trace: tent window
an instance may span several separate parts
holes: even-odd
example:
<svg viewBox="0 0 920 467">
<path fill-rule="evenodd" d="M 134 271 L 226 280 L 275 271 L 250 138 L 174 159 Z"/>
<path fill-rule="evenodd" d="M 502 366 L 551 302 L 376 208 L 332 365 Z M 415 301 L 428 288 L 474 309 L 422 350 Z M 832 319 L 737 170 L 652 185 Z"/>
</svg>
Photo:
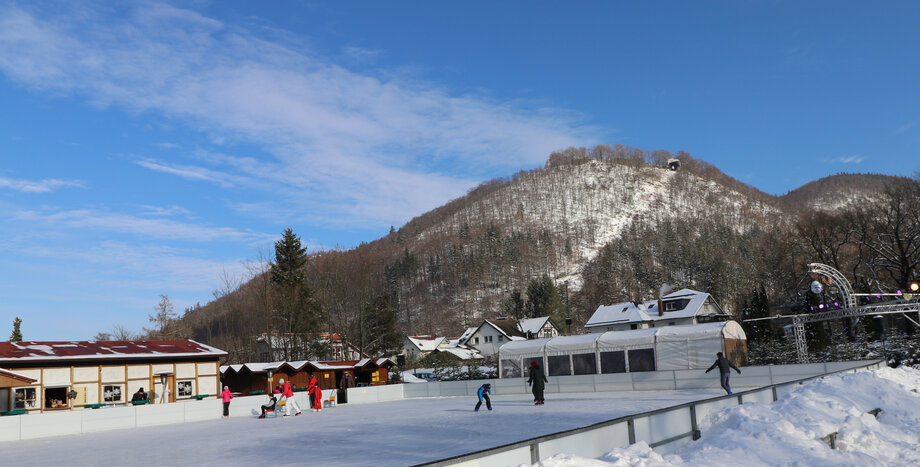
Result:
<svg viewBox="0 0 920 467">
<path fill-rule="evenodd" d="M 596 363 L 596 358 L 594 353 L 586 353 L 584 354 L 576 354 L 572 355 L 573 369 L 575 375 L 592 374 L 597 374 Z"/>
<path fill-rule="evenodd" d="M 655 358 L 654 349 L 637 349 L 628 351 L 629 365 L 629 372 L 655 371 Z"/>
<path fill-rule="evenodd" d="M 630 327 L 631 331 L 632 330 L 638 329 L 638 324 L 631 324 Z"/>
<path fill-rule="evenodd" d="M 571 375 L 571 367 L 569 355 L 561 355 L 559 356 L 552 356 L 548 357 L 548 372 L 550 376 L 560 376 Z"/>
<path fill-rule="evenodd" d="M 509 360 L 511 359 L 502 360 L 502 378 L 514 378 L 522 376 L 522 372 L 519 363 L 519 359 Z"/>
<path fill-rule="evenodd" d="M 614 373 L 622 373 L 626 372 L 626 368 L 625 355 L 624 351 L 609 351 L 600 353 L 601 368 L 601 372 L 605 374 Z"/>
</svg>

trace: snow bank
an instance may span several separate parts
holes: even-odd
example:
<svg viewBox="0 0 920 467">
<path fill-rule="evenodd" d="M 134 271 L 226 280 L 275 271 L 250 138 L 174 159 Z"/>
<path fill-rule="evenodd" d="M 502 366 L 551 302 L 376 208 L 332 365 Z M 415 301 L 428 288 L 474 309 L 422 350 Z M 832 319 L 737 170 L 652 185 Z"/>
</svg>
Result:
<svg viewBox="0 0 920 467">
<path fill-rule="evenodd" d="M 611 451 L 599 459 L 588 459 L 566 453 L 536 464 L 545 467 L 580 466 L 675 466 L 698 465 L 720 466 L 793 465 L 824 466 L 854 465 L 867 466 L 920 465 L 920 452 L 916 448 L 920 440 L 920 394 L 913 391 L 920 389 L 920 370 L 903 367 L 829 376 L 806 384 L 787 394 L 772 404 L 750 403 L 713 412 L 699 424 L 703 437 L 673 454 L 663 456 L 651 450 L 645 442 Z M 837 431 L 837 450 L 832 450 L 820 438 Z M 883 409 L 877 419 L 867 412 L 877 408 Z"/>
</svg>

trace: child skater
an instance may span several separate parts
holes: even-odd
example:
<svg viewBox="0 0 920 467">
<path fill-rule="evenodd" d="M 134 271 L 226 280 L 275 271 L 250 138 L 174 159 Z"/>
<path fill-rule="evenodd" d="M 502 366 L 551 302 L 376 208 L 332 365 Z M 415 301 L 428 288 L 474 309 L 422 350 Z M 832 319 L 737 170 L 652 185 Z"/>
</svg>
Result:
<svg viewBox="0 0 920 467">
<path fill-rule="evenodd" d="M 319 412 L 322 408 L 322 390 L 318 384 L 313 384 L 309 390 L 309 394 L 312 402 L 313 407 L 312 411 Z"/>
<path fill-rule="evenodd" d="M 477 391 L 478 401 L 475 407 L 474 411 L 479 411 L 484 399 L 488 410 L 492 410 L 491 404 L 489 396 L 491 385 L 487 383 L 481 386 Z"/>
</svg>

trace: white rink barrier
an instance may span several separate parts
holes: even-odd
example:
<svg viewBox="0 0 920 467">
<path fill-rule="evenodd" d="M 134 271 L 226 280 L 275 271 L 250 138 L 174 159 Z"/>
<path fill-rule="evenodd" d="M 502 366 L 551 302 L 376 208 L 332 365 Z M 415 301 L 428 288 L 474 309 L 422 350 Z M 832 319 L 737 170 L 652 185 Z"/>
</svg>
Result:
<svg viewBox="0 0 920 467">
<path fill-rule="evenodd" d="M 470 466 L 483 467 L 534 464 L 558 454 L 575 454 L 588 458 L 599 458 L 614 448 L 625 447 L 643 440 L 659 454 L 669 454 L 702 436 L 697 422 L 714 410 L 750 402 L 771 403 L 805 381 L 841 371 L 861 371 L 883 367 L 883 361 L 868 362 L 843 362 L 823 364 L 800 365 L 788 372 L 777 367 L 758 367 L 779 369 L 777 379 L 784 380 L 758 388 L 727 395 L 623 417 L 557 433 L 419 465 L 432 466 Z M 788 376 L 817 368 L 818 365 L 830 370 L 823 374 L 812 374 L 805 378 L 789 379 Z M 756 367 L 743 368 L 743 373 Z M 763 373 L 756 378 L 764 378 Z"/>
<path fill-rule="evenodd" d="M 202 400 L 186 400 L 168 404 L 108 407 L 97 409 L 80 409 L 0 417 L 0 442 L 97 432 L 147 426 L 184 423 L 222 418 L 222 402 L 213 396 Z M 704 369 L 651 372 L 548 377 L 545 393 L 560 393 L 692 389 L 708 388 L 720 390 L 718 374 L 704 374 Z M 492 385 L 493 394 L 529 394 L 530 390 L 524 378 L 419 383 L 348 388 L 348 405 L 374 403 L 421 397 L 474 396 L 481 385 L 487 382 Z M 752 367 L 742 367 L 742 375 L 732 375 L 732 385 L 740 390 L 744 388 L 759 388 L 868 365 L 874 362 L 840 362 Z M 261 412 L 261 405 L 268 403 L 268 395 L 234 396 L 229 409 L 231 417 L 251 417 Z M 302 410 L 309 410 L 307 392 L 296 392 L 294 398 Z M 790 389 L 780 384 L 775 390 L 780 396 Z M 336 392 L 329 389 L 323 393 L 325 399 Z"/>
</svg>

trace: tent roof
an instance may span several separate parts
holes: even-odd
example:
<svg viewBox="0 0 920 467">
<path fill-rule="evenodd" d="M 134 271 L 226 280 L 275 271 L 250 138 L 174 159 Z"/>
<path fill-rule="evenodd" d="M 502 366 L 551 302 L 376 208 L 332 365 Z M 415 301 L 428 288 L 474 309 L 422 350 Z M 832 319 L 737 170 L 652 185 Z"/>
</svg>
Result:
<svg viewBox="0 0 920 467">
<path fill-rule="evenodd" d="M 596 341 L 601 335 L 597 333 L 569 336 L 561 336 L 553 338 L 545 345 L 545 350 L 548 354 L 556 352 L 565 353 L 583 349 L 590 349 L 592 352 Z"/>
<path fill-rule="evenodd" d="M 622 349 L 628 347 L 634 347 L 640 345 L 653 345 L 657 333 L 660 329 L 653 328 L 649 329 L 644 329 L 625 331 L 609 331 L 600 335 L 596 342 L 599 349 Z"/>
<path fill-rule="evenodd" d="M 510 358 L 538 354 L 542 354 L 544 350 L 544 346 L 553 338 L 543 338 L 545 339 L 523 340 L 519 340 L 511 341 L 503 345 L 499 350 L 501 358 Z"/>
</svg>

